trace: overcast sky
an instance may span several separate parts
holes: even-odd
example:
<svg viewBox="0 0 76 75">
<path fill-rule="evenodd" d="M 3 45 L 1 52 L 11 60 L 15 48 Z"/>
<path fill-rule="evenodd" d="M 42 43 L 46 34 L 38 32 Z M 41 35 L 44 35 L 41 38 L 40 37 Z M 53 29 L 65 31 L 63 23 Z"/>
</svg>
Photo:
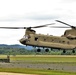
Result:
<svg viewBox="0 0 76 75">
<path fill-rule="evenodd" d="M 55 22 L 55 20 L 60 20 L 69 24 L 72 25 L 76 26 L 76 0 L 0 0 L 0 27 L 3 27 L 1 26 L 6 27 L 10 26 L 13 27 L 25 27 L 34 26 L 47 24 L 52 23 L 57 23 L 54 25 L 58 26 L 60 25 L 61 26 L 65 26 L 65 25 Z M 4 29 L 0 29 L 0 44 L 20 44 L 19 41 L 20 38 L 22 38 L 25 32 L 25 30 L 19 29 L 21 30 L 16 30 Z M 37 33 L 45 34 L 48 35 L 46 34 L 52 35 L 59 36 L 63 35 L 65 30 L 67 29 L 65 28 L 60 28 L 62 29 L 56 28 L 52 28 L 46 27 L 48 28 L 43 27 L 45 28 L 34 29 L 38 32 Z"/>
</svg>

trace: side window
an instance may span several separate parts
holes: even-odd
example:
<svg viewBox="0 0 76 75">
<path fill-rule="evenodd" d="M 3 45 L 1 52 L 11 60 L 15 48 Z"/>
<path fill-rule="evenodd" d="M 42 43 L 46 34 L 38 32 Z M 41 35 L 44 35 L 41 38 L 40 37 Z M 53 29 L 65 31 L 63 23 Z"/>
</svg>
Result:
<svg viewBox="0 0 76 75">
<path fill-rule="evenodd" d="M 67 43 L 68 44 L 70 44 L 69 40 Z"/>
<path fill-rule="evenodd" d="M 35 41 L 38 41 L 38 37 L 35 37 Z"/>
<path fill-rule="evenodd" d="M 46 41 L 46 39 L 43 40 Z"/>
</svg>

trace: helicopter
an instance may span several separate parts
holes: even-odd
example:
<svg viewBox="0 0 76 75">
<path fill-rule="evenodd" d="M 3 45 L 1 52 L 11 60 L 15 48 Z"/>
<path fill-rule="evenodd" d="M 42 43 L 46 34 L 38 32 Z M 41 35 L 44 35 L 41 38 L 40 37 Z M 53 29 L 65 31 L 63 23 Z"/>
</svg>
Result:
<svg viewBox="0 0 76 75">
<path fill-rule="evenodd" d="M 40 52 L 41 51 L 40 47 L 45 48 L 46 48 L 45 51 L 47 52 L 50 50 L 48 48 L 54 49 L 52 48 L 56 49 L 60 49 L 58 50 L 62 49 L 64 54 L 66 51 L 67 50 L 72 50 L 73 53 L 75 53 L 76 45 L 76 27 L 61 21 L 57 20 L 56 21 L 58 22 L 66 25 L 69 27 L 53 27 L 55 28 L 72 28 L 70 29 L 65 31 L 63 35 L 61 36 L 46 35 L 42 34 L 36 34 L 36 30 L 35 32 L 34 28 L 48 27 L 50 25 L 54 25 L 56 23 L 47 24 L 38 26 L 30 27 L 0 27 L 0 28 L 11 29 L 25 29 L 25 35 L 19 40 L 21 44 L 35 47 L 38 47 L 37 52 Z M 52 27 L 54 26 L 50 26 Z"/>
</svg>

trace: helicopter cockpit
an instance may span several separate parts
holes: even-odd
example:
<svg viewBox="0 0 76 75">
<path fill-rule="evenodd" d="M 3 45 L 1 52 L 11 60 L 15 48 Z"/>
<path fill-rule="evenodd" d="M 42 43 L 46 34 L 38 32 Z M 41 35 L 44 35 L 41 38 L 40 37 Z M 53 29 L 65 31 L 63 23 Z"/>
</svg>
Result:
<svg viewBox="0 0 76 75">
<path fill-rule="evenodd" d="M 28 35 L 24 35 L 23 38 L 28 39 Z"/>
</svg>

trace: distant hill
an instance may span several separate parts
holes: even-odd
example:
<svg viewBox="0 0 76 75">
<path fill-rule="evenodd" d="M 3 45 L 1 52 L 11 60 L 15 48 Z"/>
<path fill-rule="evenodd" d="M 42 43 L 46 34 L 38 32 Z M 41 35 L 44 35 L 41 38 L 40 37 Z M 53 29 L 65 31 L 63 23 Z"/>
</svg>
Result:
<svg viewBox="0 0 76 75">
<path fill-rule="evenodd" d="M 0 47 L 12 48 L 23 48 L 29 50 L 33 49 L 33 47 L 31 46 L 26 46 L 17 44 L 11 45 L 4 44 L 0 44 Z"/>
</svg>

